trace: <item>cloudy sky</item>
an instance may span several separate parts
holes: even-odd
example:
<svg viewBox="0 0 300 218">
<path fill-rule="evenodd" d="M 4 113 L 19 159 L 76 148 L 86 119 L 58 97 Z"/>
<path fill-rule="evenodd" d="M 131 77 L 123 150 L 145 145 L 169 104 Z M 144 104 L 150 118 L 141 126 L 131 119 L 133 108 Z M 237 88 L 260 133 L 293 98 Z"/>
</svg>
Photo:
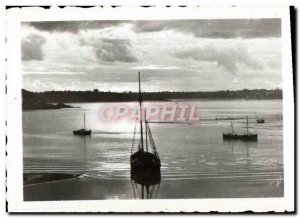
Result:
<svg viewBox="0 0 300 218">
<path fill-rule="evenodd" d="M 281 38 L 280 19 L 262 19 L 240 20 L 179 20 L 145 21 L 105 21 L 31 22 L 22 24 L 22 60 L 23 88 L 32 91 L 61 90 L 92 90 L 96 88 L 102 91 L 137 91 L 137 73 L 142 72 L 142 87 L 144 91 L 201 91 L 230 90 L 262 88 L 271 89 L 282 86 L 281 57 Z"/>
</svg>

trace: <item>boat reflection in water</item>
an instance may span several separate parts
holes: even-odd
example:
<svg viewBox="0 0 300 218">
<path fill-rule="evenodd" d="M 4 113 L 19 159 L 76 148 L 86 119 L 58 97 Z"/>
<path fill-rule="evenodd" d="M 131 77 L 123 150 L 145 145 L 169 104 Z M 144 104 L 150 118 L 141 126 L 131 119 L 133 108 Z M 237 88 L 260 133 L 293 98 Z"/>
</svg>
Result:
<svg viewBox="0 0 300 218">
<path fill-rule="evenodd" d="M 131 182 L 133 190 L 133 194 L 135 199 L 155 199 L 157 196 L 159 189 L 161 181 L 161 177 L 160 170 L 146 171 L 142 173 L 138 171 L 132 170 L 131 171 Z"/>
<path fill-rule="evenodd" d="M 230 139 L 223 139 L 223 144 L 226 145 L 231 146 L 231 152 L 232 154 L 239 153 L 246 153 L 247 157 L 251 156 L 250 155 L 250 148 L 257 148 L 258 146 L 258 145 L 257 141 L 238 141 Z M 242 148 L 244 147 L 245 149 Z"/>
</svg>

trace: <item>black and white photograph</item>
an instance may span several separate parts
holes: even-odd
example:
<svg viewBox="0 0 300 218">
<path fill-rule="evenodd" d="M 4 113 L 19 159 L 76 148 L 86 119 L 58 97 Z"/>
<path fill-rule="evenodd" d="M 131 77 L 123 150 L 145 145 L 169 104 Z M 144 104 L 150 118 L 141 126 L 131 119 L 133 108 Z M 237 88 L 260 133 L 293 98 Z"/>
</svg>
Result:
<svg viewBox="0 0 300 218">
<path fill-rule="evenodd" d="M 252 204 L 261 200 L 284 200 L 292 191 L 293 171 L 286 171 L 286 167 L 293 169 L 293 134 L 287 131 L 285 122 L 289 122 L 293 115 L 288 104 L 292 105 L 292 79 L 290 48 L 284 37 L 291 37 L 284 26 L 290 21 L 281 10 L 278 16 L 271 16 L 259 15 L 242 17 L 239 12 L 235 18 L 230 12 L 244 10 L 229 7 L 230 16 L 218 14 L 219 10 L 211 13 L 215 16 L 194 16 L 195 10 L 187 19 L 188 9 L 181 9 L 184 16 L 155 16 L 150 9 L 149 16 L 141 17 L 147 8 L 134 9 L 141 12 L 135 17 L 118 15 L 114 17 L 78 19 L 44 16 L 39 19 L 21 19 L 18 26 L 18 55 L 14 58 L 19 65 L 14 70 L 19 82 L 13 88 L 18 100 L 11 98 L 12 105 L 18 104 L 16 118 L 19 132 L 16 136 L 20 143 L 16 161 L 20 160 L 18 173 L 19 183 L 11 182 L 17 186 L 24 205 L 32 203 L 49 203 L 45 210 L 65 211 L 59 202 L 121 202 L 125 199 L 131 206 L 130 212 L 134 212 L 134 202 L 161 202 L 158 200 L 201 200 L 236 201 L 251 200 Z M 145 209 L 137 210 L 160 212 L 166 209 L 147 209 L 147 203 L 142 203 Z M 74 9 L 75 16 L 81 10 L 88 14 L 88 9 Z M 82 206 L 70 212 L 87 211 Z M 193 211 L 207 211 L 203 208 L 198 209 L 196 203 Z M 110 211 L 128 212 L 126 208 L 120 209 Z M 41 7 L 36 14 L 43 14 Z M 237 207 L 231 211 L 244 210 Z M 66 8 L 57 10 L 61 14 Z M 287 204 L 281 204 L 288 210 Z M 288 128 L 293 129 L 293 122 Z"/>
</svg>

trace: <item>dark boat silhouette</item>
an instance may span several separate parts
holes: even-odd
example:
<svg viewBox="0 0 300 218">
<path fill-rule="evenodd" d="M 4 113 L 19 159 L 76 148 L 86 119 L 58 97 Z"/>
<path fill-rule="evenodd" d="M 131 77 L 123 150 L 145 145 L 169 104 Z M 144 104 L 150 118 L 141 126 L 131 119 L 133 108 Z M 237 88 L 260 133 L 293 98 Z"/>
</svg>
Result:
<svg viewBox="0 0 300 218">
<path fill-rule="evenodd" d="M 147 171 L 160 171 L 161 164 L 159 156 L 152 135 L 145 113 L 143 114 L 143 107 L 141 89 L 140 76 L 140 72 L 139 75 L 139 94 L 140 116 L 140 140 L 137 146 L 137 151 L 133 152 L 135 145 L 135 139 L 136 129 L 135 127 L 133 141 L 130 158 L 131 170 L 132 171 L 140 173 L 143 173 Z M 144 131 L 145 133 L 145 143 L 144 140 Z M 145 128 L 145 130 L 143 130 L 143 125 Z M 152 152 L 150 152 L 150 149 L 152 149 Z"/>
<path fill-rule="evenodd" d="M 91 130 L 89 130 L 85 129 L 85 112 L 84 114 L 84 128 L 82 129 L 77 130 L 73 131 L 73 134 L 76 135 L 91 135 Z"/>
<path fill-rule="evenodd" d="M 247 127 L 246 125 L 247 130 L 245 134 L 238 134 L 234 132 L 233 124 L 231 121 L 231 125 L 232 131 L 229 133 L 223 133 L 223 139 L 235 140 L 252 141 L 257 141 L 257 134 L 251 133 L 249 133 L 248 126 L 248 117 L 246 118 L 247 122 Z"/>
<path fill-rule="evenodd" d="M 255 114 L 256 122 L 259 123 L 265 123 L 265 120 L 262 118 L 257 118 L 256 112 Z"/>
</svg>

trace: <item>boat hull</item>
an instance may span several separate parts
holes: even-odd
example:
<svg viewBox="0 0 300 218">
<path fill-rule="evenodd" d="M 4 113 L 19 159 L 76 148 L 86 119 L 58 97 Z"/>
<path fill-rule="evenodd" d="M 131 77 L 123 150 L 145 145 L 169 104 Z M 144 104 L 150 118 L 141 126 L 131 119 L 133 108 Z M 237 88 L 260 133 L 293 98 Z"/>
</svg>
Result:
<svg viewBox="0 0 300 218">
<path fill-rule="evenodd" d="M 240 135 L 238 134 L 232 134 L 228 133 L 230 134 L 223 134 L 223 139 L 234 140 L 252 141 L 257 141 L 257 134 Z"/>
<path fill-rule="evenodd" d="M 76 135 L 91 135 L 91 130 L 90 130 L 80 129 L 82 130 L 77 130 L 73 131 L 73 134 Z"/>
<path fill-rule="evenodd" d="M 257 123 L 265 123 L 265 120 L 263 119 L 257 119 Z"/>
<path fill-rule="evenodd" d="M 135 172 L 142 171 L 160 170 L 161 165 L 160 160 L 158 157 L 151 153 L 140 150 L 141 151 L 135 152 L 137 153 L 132 154 L 130 158 L 131 170 Z"/>
</svg>

